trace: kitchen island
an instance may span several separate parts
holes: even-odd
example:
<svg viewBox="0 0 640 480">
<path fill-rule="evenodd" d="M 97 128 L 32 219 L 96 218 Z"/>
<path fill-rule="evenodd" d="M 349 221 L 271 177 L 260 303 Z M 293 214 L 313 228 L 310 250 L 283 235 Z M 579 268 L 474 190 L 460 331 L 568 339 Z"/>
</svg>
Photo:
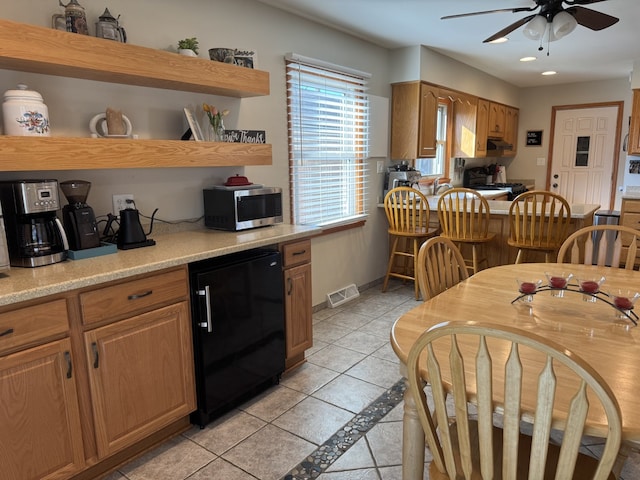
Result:
<svg viewBox="0 0 640 480">
<path fill-rule="evenodd" d="M 489 201 L 490 214 L 489 232 L 495 233 L 494 239 L 486 245 L 489 267 L 514 263 L 517 253 L 516 249 L 508 246 L 507 241 L 509 237 L 509 211 L 512 201 L 500 200 L 506 192 L 499 190 L 478 191 Z M 573 204 L 571 208 L 571 218 L 567 236 L 581 228 L 592 225 L 595 213 L 601 206 L 597 204 Z M 433 228 L 439 226 L 437 210 L 439 195 L 431 195 L 427 197 L 430 213 L 430 224 Z M 544 254 L 539 252 L 527 252 L 526 262 L 544 262 Z M 471 257 L 463 251 L 466 259 Z M 378 207 L 384 208 L 384 204 L 379 204 Z"/>
</svg>

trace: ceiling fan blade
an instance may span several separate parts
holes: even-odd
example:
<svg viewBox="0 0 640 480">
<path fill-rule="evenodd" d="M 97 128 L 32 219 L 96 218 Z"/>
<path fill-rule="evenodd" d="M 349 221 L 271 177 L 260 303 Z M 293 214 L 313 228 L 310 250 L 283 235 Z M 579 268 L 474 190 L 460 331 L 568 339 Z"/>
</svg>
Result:
<svg viewBox="0 0 640 480">
<path fill-rule="evenodd" d="M 577 23 L 590 29 L 596 31 L 602 30 L 611 26 L 618 22 L 618 18 L 609 15 L 601 12 L 578 6 L 574 6 L 565 10 L 575 17 Z"/>
<path fill-rule="evenodd" d="M 483 41 L 483 43 L 488 43 L 500 38 L 504 37 L 510 33 L 523 25 L 527 23 L 537 15 L 530 15 L 523 18 L 506 27 Z"/>
<path fill-rule="evenodd" d="M 486 11 L 482 11 L 467 13 L 451 15 L 441 17 L 442 20 L 447 19 L 458 18 L 478 15 L 496 13 L 506 12 L 515 13 L 525 11 L 532 11 L 538 8 L 537 4 L 536 6 L 530 8 L 526 7 L 515 8 L 507 9 L 499 9 Z"/>
<path fill-rule="evenodd" d="M 564 0 L 564 4 L 565 3 L 569 5 L 585 5 L 589 4 L 598 3 L 607 0 Z"/>
</svg>

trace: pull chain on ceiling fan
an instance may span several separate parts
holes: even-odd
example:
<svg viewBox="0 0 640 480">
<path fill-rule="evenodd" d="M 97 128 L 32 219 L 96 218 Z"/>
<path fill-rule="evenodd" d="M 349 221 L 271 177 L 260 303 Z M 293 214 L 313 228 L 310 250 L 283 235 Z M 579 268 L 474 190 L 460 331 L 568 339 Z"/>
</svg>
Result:
<svg viewBox="0 0 640 480">
<path fill-rule="evenodd" d="M 539 8 L 539 12 L 534 13 L 516 21 L 483 41 L 483 43 L 489 43 L 505 37 L 510 33 L 524 25 L 523 33 L 526 37 L 535 40 L 540 40 L 539 50 L 543 49 L 543 43 L 546 39 L 548 44 L 569 34 L 579 25 L 597 31 L 610 27 L 620 20 L 616 17 L 581 6 L 606 1 L 608 0 L 533 0 L 536 6 L 528 7 L 521 7 L 509 9 L 498 9 L 445 16 L 441 19 L 448 19 L 502 12 L 516 13 L 521 12 L 533 12 Z M 563 4 L 569 5 L 568 9 L 563 8 Z"/>
</svg>

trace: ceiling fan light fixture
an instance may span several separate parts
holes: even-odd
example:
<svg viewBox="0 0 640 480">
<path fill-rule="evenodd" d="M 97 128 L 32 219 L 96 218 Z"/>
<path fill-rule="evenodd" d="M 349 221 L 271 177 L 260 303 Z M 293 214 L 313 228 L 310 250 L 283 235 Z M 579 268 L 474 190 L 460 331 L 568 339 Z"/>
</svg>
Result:
<svg viewBox="0 0 640 480">
<path fill-rule="evenodd" d="M 561 11 L 554 16 L 551 27 L 552 27 L 553 37 L 557 40 L 567 35 L 573 31 L 577 27 L 577 22 L 575 18 L 569 13 L 565 11 Z"/>
<path fill-rule="evenodd" d="M 519 60 L 521 62 L 529 62 L 537 60 L 537 57 L 533 56 L 527 56 L 529 57 L 524 57 Z"/>
<path fill-rule="evenodd" d="M 541 15 L 535 15 L 534 18 L 527 23 L 524 28 L 523 33 L 526 37 L 532 40 L 540 40 L 544 35 L 546 31 L 547 27 L 547 20 L 545 16 Z"/>
</svg>

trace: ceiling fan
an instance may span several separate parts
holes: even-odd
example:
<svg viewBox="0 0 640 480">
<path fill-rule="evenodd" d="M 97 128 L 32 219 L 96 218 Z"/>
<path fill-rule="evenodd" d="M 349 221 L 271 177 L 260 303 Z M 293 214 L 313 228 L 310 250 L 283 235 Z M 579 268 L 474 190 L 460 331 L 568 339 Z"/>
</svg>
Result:
<svg viewBox="0 0 640 480">
<path fill-rule="evenodd" d="M 595 31 L 601 30 L 609 27 L 620 21 L 616 17 L 581 6 L 600 2 L 607 0 L 531 0 L 537 5 L 528 7 L 507 8 L 445 16 L 440 19 L 447 19 L 502 12 L 533 12 L 539 8 L 539 11 L 516 21 L 483 41 L 483 43 L 489 43 L 504 37 L 521 26 L 526 25 L 524 33 L 528 38 L 542 41 L 546 35 L 548 41 L 554 41 L 571 32 L 577 24 L 581 25 Z M 563 8 L 563 4 L 568 4 L 569 8 Z"/>
</svg>

